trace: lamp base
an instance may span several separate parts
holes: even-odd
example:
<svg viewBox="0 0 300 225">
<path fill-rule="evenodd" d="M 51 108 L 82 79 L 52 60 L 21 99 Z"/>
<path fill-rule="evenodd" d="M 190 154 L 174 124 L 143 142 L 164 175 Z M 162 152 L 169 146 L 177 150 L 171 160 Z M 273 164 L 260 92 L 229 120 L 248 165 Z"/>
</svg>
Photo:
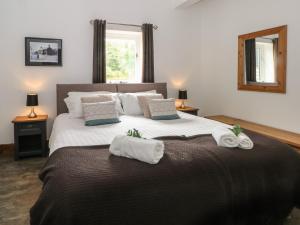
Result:
<svg viewBox="0 0 300 225">
<path fill-rule="evenodd" d="M 183 109 L 185 108 L 185 104 L 184 100 L 182 100 L 180 108 Z"/>
<path fill-rule="evenodd" d="M 32 108 L 30 114 L 28 114 L 28 118 L 36 118 L 37 116 L 37 115 L 34 110 L 34 108 Z"/>
</svg>

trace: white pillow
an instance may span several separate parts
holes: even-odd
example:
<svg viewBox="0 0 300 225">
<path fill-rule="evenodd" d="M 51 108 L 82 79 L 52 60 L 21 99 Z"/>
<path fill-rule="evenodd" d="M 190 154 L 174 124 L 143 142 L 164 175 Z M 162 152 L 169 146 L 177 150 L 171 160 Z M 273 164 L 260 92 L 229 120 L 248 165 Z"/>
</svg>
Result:
<svg viewBox="0 0 300 225">
<path fill-rule="evenodd" d="M 83 97 L 87 97 L 96 95 L 107 94 L 112 94 L 112 92 L 104 91 L 96 91 L 94 92 L 68 92 L 68 96 L 74 98 L 72 97 L 76 98 L 79 97 L 79 98 Z"/>
<path fill-rule="evenodd" d="M 133 93 L 127 93 L 119 94 L 119 97 L 123 106 L 124 114 L 129 115 L 143 115 L 143 112 L 139 104 L 139 102 L 137 96 L 143 95 L 147 95 L 147 94 L 151 95 L 156 93 L 156 90 L 152 90 L 152 91 L 143 92 Z"/>
<path fill-rule="evenodd" d="M 124 113 L 121 104 L 121 102 L 118 96 L 118 93 L 114 93 L 105 91 L 98 91 L 96 92 L 69 92 L 68 95 L 69 97 L 65 99 L 64 100 L 66 104 L 70 114 L 72 118 L 81 118 L 83 117 L 83 113 L 81 99 L 83 97 L 91 97 L 99 95 L 112 95 L 114 101 L 115 99 L 116 103 L 116 108 L 119 113 Z"/>
</svg>

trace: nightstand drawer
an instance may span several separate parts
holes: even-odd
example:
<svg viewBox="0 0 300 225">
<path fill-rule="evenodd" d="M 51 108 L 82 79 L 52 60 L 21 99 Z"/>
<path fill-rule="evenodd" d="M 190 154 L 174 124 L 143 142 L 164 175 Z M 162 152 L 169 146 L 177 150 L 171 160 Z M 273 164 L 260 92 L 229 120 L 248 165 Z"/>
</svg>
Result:
<svg viewBox="0 0 300 225">
<path fill-rule="evenodd" d="M 43 127 L 43 123 L 19 123 L 21 124 L 17 124 L 17 129 L 18 135 L 23 136 L 30 135 L 41 134 L 42 132 Z"/>
<path fill-rule="evenodd" d="M 43 123 L 36 122 L 34 123 L 21 123 L 17 124 L 18 129 L 21 130 L 25 130 L 29 129 L 27 130 L 36 129 L 40 129 L 42 124 Z"/>
<path fill-rule="evenodd" d="M 39 128 L 32 128 L 30 129 L 19 129 L 18 132 L 19 136 L 34 135 L 43 133 L 41 132 L 43 131 Z"/>
</svg>

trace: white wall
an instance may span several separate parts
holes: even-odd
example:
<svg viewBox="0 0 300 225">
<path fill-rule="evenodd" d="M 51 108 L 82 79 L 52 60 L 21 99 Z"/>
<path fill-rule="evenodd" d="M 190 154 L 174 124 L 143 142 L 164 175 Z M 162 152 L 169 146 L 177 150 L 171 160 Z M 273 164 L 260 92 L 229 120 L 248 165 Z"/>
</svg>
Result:
<svg viewBox="0 0 300 225">
<path fill-rule="evenodd" d="M 56 99 L 55 84 L 60 83 L 91 83 L 92 77 L 92 51 L 93 29 L 88 20 L 95 18 L 101 18 L 114 22 L 141 24 L 147 22 L 157 24 L 160 28 L 155 33 L 156 80 L 169 83 L 171 97 L 175 95 L 175 90 L 185 84 L 180 81 L 187 76 L 193 76 L 198 72 L 197 61 L 198 48 L 194 48 L 193 42 L 198 40 L 200 30 L 193 31 L 195 26 L 189 22 L 198 24 L 199 18 L 197 11 L 191 10 L 174 10 L 172 0 L 91 0 L 0 0 L 0 28 L 1 32 L 0 47 L 0 144 L 13 143 L 13 127 L 10 121 L 17 115 L 26 115 L 29 109 L 25 107 L 26 95 L 28 91 L 38 91 L 40 106 L 37 112 L 50 114 L 49 131 L 56 113 Z M 24 40 L 25 36 L 56 38 L 63 38 L 63 67 L 24 67 Z"/>
<path fill-rule="evenodd" d="M 300 28 L 299 26 L 300 16 L 299 12 L 300 4 L 299 0 L 254 0 L 250 1 L 246 0 L 211 0 L 200 3 L 197 7 L 201 16 L 201 75 L 198 80 L 201 88 L 194 92 L 198 99 L 198 105 L 202 108 L 202 113 L 206 115 L 223 114 L 256 122 L 296 132 L 300 132 L 300 56 L 300 44 L 299 40 L 300 34 Z M 288 55 L 287 78 L 287 94 L 277 94 L 253 92 L 241 91 L 237 91 L 237 62 L 238 44 L 237 39 L 238 35 L 278 26 L 288 24 Z"/>
<path fill-rule="evenodd" d="M 298 11 L 300 4 L 299 0 L 279 0 L 275 2 L 271 0 L 209 0 L 202 1 L 192 9 L 174 10 L 174 0 L 88 0 L 0 0 L 0 27 L 1 31 L 0 52 L 0 144 L 13 143 L 13 128 L 10 122 L 16 115 L 25 114 L 29 111 L 25 106 L 26 95 L 27 91 L 37 91 L 39 95 L 40 105 L 38 112 L 50 114 L 49 133 L 56 113 L 56 103 L 55 84 L 60 83 L 90 83 L 92 75 L 92 48 L 93 30 L 88 20 L 95 18 L 103 18 L 109 21 L 140 24 L 150 22 L 158 25 L 159 29 L 155 34 L 156 81 L 168 82 L 170 96 L 176 96 L 178 88 L 187 88 L 190 99 L 189 104 L 200 107 L 201 115 L 225 114 L 293 131 L 300 132 L 300 106 L 299 102 L 300 92 L 299 59 L 300 45 L 299 41 L 300 31 L 299 27 L 300 15 Z M 237 91 L 237 35 L 285 24 L 288 24 L 288 56 L 287 95 Z M 24 40 L 25 36 L 63 38 L 63 67 L 24 67 Z"/>
</svg>

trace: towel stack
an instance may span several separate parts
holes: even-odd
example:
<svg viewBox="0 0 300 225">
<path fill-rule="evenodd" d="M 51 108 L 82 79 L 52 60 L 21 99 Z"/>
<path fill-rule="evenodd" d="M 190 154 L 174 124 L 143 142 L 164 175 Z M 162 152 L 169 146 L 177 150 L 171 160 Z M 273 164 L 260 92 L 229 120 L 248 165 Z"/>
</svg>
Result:
<svg viewBox="0 0 300 225">
<path fill-rule="evenodd" d="M 242 133 L 238 136 L 235 135 L 232 131 L 225 127 L 218 127 L 213 130 L 212 135 L 219 146 L 225 147 L 232 148 L 238 147 L 242 149 L 253 149 L 254 145 L 252 141 L 246 134 Z"/>
<path fill-rule="evenodd" d="M 134 159 L 151 164 L 157 164 L 163 156 L 164 154 L 164 144 L 162 141 L 150 139 L 146 139 L 131 137 L 123 135 L 120 135 L 115 137 L 111 144 L 109 149 L 110 153 L 116 156 L 126 157 L 127 158 Z"/>
</svg>

